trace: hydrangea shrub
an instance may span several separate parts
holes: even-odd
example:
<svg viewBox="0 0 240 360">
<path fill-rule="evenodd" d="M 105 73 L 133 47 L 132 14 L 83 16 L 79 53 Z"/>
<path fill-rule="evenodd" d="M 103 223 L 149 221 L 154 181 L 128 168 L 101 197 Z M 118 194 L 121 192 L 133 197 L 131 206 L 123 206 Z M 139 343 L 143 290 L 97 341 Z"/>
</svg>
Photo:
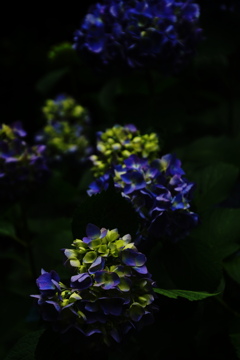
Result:
<svg viewBox="0 0 240 360">
<path fill-rule="evenodd" d="M 153 290 L 155 285 L 147 269 L 145 255 L 139 252 L 133 243 L 129 234 L 121 237 L 116 229 L 108 230 L 104 228 L 100 229 L 92 224 L 87 224 L 87 236 L 82 239 L 76 239 L 73 243 L 73 249 L 63 249 L 67 263 L 76 272 L 71 278 L 69 286 L 64 285 L 55 271 L 47 272 L 43 270 L 36 282 L 41 295 L 31 295 L 37 298 L 43 319 L 51 323 L 56 331 L 65 332 L 72 327 L 78 329 L 82 334 L 89 336 L 99 333 L 104 342 L 109 345 L 113 339 L 118 343 L 132 329 L 140 329 L 145 325 L 153 321 L 153 315 L 157 308 L 154 302 L 156 296 Z"/>
</svg>

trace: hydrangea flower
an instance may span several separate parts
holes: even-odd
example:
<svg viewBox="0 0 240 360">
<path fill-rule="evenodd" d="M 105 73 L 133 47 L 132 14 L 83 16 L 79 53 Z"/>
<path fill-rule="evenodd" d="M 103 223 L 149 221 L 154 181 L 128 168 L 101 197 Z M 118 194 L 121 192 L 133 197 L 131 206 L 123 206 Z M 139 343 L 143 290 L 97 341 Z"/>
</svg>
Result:
<svg viewBox="0 0 240 360">
<path fill-rule="evenodd" d="M 113 175 L 114 184 L 115 188 L 119 190 L 126 199 L 131 202 L 139 215 L 141 220 L 141 225 L 139 241 L 141 243 L 144 239 L 144 234 L 150 234 L 157 238 L 167 236 L 175 241 L 179 238 L 183 237 L 198 221 L 198 215 L 190 210 L 190 205 L 194 184 L 190 182 L 184 177 L 185 173 L 181 167 L 181 162 L 174 155 L 168 154 L 151 162 L 146 159 L 140 158 L 135 155 L 132 155 L 124 161 L 124 165 L 115 165 L 112 170 L 108 172 L 90 184 L 88 192 L 90 196 L 107 189 L 109 184 L 109 178 Z"/>
<path fill-rule="evenodd" d="M 91 223 L 87 225 L 87 236 L 82 239 L 76 239 L 73 243 L 73 249 L 63 249 L 67 262 L 77 273 L 71 277 L 69 286 L 64 285 L 55 271 L 47 272 L 43 270 L 36 282 L 41 295 L 31 295 L 38 299 L 43 319 L 52 323 L 55 330 L 64 332 L 73 327 L 79 330 L 82 334 L 89 336 L 98 333 L 106 344 L 110 344 L 113 338 L 116 342 L 120 342 L 124 335 L 128 333 L 130 329 L 140 329 L 145 325 L 153 321 L 153 313 L 158 309 L 154 302 L 156 296 L 153 290 L 155 285 L 146 267 L 146 258 L 144 254 L 138 252 L 129 234 L 121 237 L 116 229 L 108 230 L 104 228 L 100 229 Z"/>
<path fill-rule="evenodd" d="M 98 155 L 93 155 L 89 158 L 92 160 L 93 164 L 92 170 L 95 177 L 102 175 L 110 168 L 112 164 L 123 164 L 124 159 L 128 158 L 131 154 L 135 154 L 144 158 L 152 159 L 156 158 L 160 149 L 158 137 L 156 133 L 153 133 L 141 135 L 139 130 L 132 124 L 129 124 L 124 126 L 116 125 L 104 132 L 99 132 L 98 134 L 97 145 Z"/>
<path fill-rule="evenodd" d="M 238 11 L 240 10 L 240 6 L 239 2 L 240 1 L 233 0 L 229 1 L 221 2 L 220 7 L 221 10 L 223 11 L 227 11 L 231 12 Z"/>
<path fill-rule="evenodd" d="M 0 125 L 0 174 L 1 198 L 11 199 L 14 200 L 19 196 L 29 191 L 29 187 L 39 184 L 47 178 L 49 174 L 49 170 L 46 164 L 45 151 L 45 145 L 29 146 L 24 140 L 25 136 L 28 134 L 24 131 L 20 122 L 16 122 L 10 126 L 3 124 Z"/>
<path fill-rule="evenodd" d="M 89 123 L 89 116 L 87 110 L 77 103 L 75 99 L 69 96 L 63 94 L 59 94 L 55 99 L 48 99 L 45 104 L 42 110 L 45 117 L 49 122 L 54 121 L 67 121 L 71 123 L 77 122 L 82 125 Z"/>
<path fill-rule="evenodd" d="M 90 8 L 87 15 L 84 18 L 79 29 L 74 33 L 74 43 L 73 47 L 80 53 L 88 57 L 89 60 L 95 61 L 95 65 L 108 65 L 114 63 L 118 65 L 123 65 L 134 68 L 149 66 L 166 70 L 176 70 L 184 64 L 195 51 L 195 47 L 201 37 L 201 30 L 198 26 L 198 20 L 200 13 L 199 6 L 191 0 L 175 1 L 177 0 L 147 0 L 143 1 L 137 0 L 128 1 L 116 0 L 104 0 L 101 4 L 97 3 Z"/>
<path fill-rule="evenodd" d="M 44 116 L 47 120 L 47 124 L 42 131 L 38 133 L 35 139 L 37 143 L 40 142 L 46 144 L 49 159 L 61 160 L 64 155 L 74 155 L 78 160 L 82 161 L 86 160 L 91 151 L 86 134 L 87 126 L 89 122 L 89 116 L 87 111 L 72 98 L 64 95 L 58 95 L 54 100 L 48 99 L 43 109 Z"/>
</svg>

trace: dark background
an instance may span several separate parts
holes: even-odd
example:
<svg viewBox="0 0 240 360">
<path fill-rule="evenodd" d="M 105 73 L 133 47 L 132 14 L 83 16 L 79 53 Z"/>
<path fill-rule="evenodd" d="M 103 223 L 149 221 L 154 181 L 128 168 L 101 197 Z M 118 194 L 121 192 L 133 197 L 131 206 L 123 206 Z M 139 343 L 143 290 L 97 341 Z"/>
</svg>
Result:
<svg viewBox="0 0 240 360">
<path fill-rule="evenodd" d="M 89 108 L 91 114 L 93 134 L 98 130 L 117 123 L 124 124 L 132 122 L 143 131 L 156 131 L 160 135 L 164 153 L 175 151 L 181 159 L 190 180 L 197 181 L 198 177 L 197 170 L 200 170 L 199 185 L 201 191 L 201 181 L 207 187 L 206 172 L 201 172 L 202 167 L 215 166 L 217 161 L 224 161 L 229 167 L 223 167 L 223 172 L 227 169 L 232 170 L 231 165 L 240 166 L 239 157 L 240 81 L 240 12 L 222 11 L 219 7 L 219 1 L 200 1 L 201 10 L 200 25 L 203 30 L 204 40 L 198 47 L 196 56 L 185 70 L 176 76 L 164 77 L 153 72 L 152 76 L 155 82 L 155 93 L 149 96 L 148 85 L 143 73 L 127 74 L 122 78 L 123 90 L 122 94 L 111 95 L 115 85 L 113 80 L 117 75 L 98 75 L 83 62 L 70 58 L 53 62 L 49 61 L 47 54 L 54 45 L 67 41 L 72 42 L 73 34 L 92 1 L 79 3 L 69 1 L 64 6 L 40 3 L 35 6 L 4 4 L 0 46 L 1 51 L 0 64 L 0 104 L 1 122 L 9 124 L 17 120 L 21 120 L 32 141 L 35 132 L 44 125 L 41 108 L 47 98 L 54 98 L 57 93 L 65 92 L 77 98 L 81 104 Z M 209 302 L 205 305 L 172 300 L 163 300 L 164 314 L 160 315 L 155 331 L 155 338 L 147 337 L 148 330 L 144 331 L 139 341 L 144 342 L 145 336 L 154 354 L 159 341 L 158 334 L 162 336 L 163 352 L 162 359 L 181 359 L 181 354 L 187 354 L 185 358 L 237 359 L 229 338 L 229 314 L 224 312 L 221 305 Z M 32 309 L 32 302 L 28 294 L 35 291 L 31 286 L 33 280 L 18 274 L 18 265 L 13 258 L 10 262 L 4 258 L 2 263 L 6 270 L 4 281 L 7 297 L 2 297 L 0 304 L 4 314 L 2 321 L 5 325 L 4 348 L 2 355 L 6 353 L 20 337 L 32 329 L 37 330 L 33 320 L 36 315 Z M 166 249 L 166 264 L 169 259 L 169 271 L 181 289 L 216 291 L 215 273 L 209 264 L 214 263 L 214 258 L 205 256 L 205 250 L 198 256 L 199 249 L 190 246 L 190 254 L 196 256 L 188 269 L 178 250 Z M 205 197 L 209 202 L 209 210 L 214 202 L 224 201 L 224 206 L 238 209 L 240 205 L 239 176 L 225 193 L 225 182 L 214 183 Z M 239 311 L 239 283 L 226 275 L 226 302 Z M 46 258 L 38 256 L 37 271 L 45 264 L 53 267 L 59 260 L 58 253 L 49 256 L 51 249 L 59 249 L 57 242 L 49 248 L 45 239 Z M 72 207 L 64 224 L 56 217 L 62 212 L 65 217 L 66 207 L 60 202 L 53 205 L 58 209 L 51 235 L 57 228 L 64 232 L 68 228 Z M 239 319 L 231 320 L 231 331 L 239 334 Z M 201 216 L 205 210 L 200 191 L 197 202 Z M 199 139 L 205 139 L 200 145 L 187 148 L 191 143 Z M 199 331 L 199 343 L 193 345 L 192 336 Z M 198 268 L 206 266 L 207 276 L 203 278 Z M 56 72 L 67 68 L 71 70 L 56 78 Z M 3 252 L 14 247 L 10 242 L 6 245 L 3 241 Z M 37 224 L 35 228 L 41 232 L 36 238 L 40 244 L 42 228 Z M 238 217 L 227 229 L 237 228 Z M 207 237 L 208 228 L 206 224 L 202 234 L 203 239 Z M 224 221 L 224 216 L 219 220 L 215 217 L 215 226 Z M 62 247 L 69 235 L 70 229 L 62 240 Z M 222 139 L 219 143 L 213 140 L 214 135 Z M 18 247 L 14 251 L 21 256 L 22 250 Z M 138 91 L 140 83 L 144 84 L 143 91 Z M 226 196 L 221 196 L 221 185 Z M 215 186 L 220 196 L 215 195 L 214 190 Z M 169 284 L 166 279 L 159 279 L 164 283 Z M 21 290 L 14 290 L 16 283 Z M 74 197 L 74 188 L 69 193 Z M 196 270 L 195 277 L 190 275 Z M 199 261 L 195 270 L 195 262 Z M 61 189 L 55 192 L 61 194 Z M 176 344 L 174 351 L 172 343 Z M 111 359 L 115 358 L 113 353 Z"/>
</svg>

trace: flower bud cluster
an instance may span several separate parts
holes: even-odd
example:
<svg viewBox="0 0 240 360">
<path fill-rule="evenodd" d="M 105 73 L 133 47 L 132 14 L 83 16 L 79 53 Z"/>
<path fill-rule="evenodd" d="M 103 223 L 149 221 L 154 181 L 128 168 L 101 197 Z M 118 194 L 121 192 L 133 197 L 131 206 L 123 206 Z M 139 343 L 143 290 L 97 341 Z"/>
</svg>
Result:
<svg viewBox="0 0 240 360">
<path fill-rule="evenodd" d="M 43 109 L 44 116 L 47 120 L 47 124 L 42 131 L 38 133 L 35 139 L 38 142 L 45 143 L 47 147 L 47 152 L 50 160 L 52 159 L 61 160 L 64 155 L 72 155 L 80 161 L 84 161 L 91 151 L 87 137 L 86 138 L 87 127 L 89 120 L 88 112 L 72 98 L 64 95 L 59 95 L 54 100 L 48 99 Z"/>
<path fill-rule="evenodd" d="M 152 160 L 157 157 L 157 155 L 160 149 L 158 137 L 156 133 L 153 133 L 141 135 L 139 130 L 132 123 L 124 126 L 116 125 L 104 132 L 99 132 L 98 134 L 97 145 L 98 155 L 93 155 L 89 158 L 92 160 L 93 164 L 92 170 L 95 177 L 102 175 L 113 165 L 122 164 L 124 160 L 133 154 Z"/>
</svg>

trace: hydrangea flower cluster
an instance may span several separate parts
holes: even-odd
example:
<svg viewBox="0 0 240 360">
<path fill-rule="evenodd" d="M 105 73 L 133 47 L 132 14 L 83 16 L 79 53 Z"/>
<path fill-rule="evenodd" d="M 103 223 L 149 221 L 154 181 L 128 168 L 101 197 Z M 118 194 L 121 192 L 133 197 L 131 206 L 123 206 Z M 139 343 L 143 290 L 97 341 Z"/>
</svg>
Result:
<svg viewBox="0 0 240 360">
<path fill-rule="evenodd" d="M 154 284 L 145 264 L 147 259 L 144 254 L 138 252 L 129 234 L 120 237 L 117 230 L 100 229 L 91 223 L 87 225 L 87 235 L 82 240 L 78 239 L 73 242 L 74 249 L 63 249 L 67 262 L 77 273 L 71 277 L 70 286 L 64 285 L 55 271 L 48 272 L 42 271 L 41 275 L 37 280 L 37 285 L 40 291 L 40 295 L 31 295 L 38 299 L 43 319 L 52 323 L 55 330 L 64 332 L 73 327 L 77 329 L 87 337 L 97 333 L 101 335 L 104 342 L 109 345 L 112 339 L 119 343 L 122 338 L 130 329 L 139 329 L 153 320 L 153 314 L 157 307 L 154 302 L 156 296 L 153 290 Z"/>
<path fill-rule="evenodd" d="M 88 140 L 85 133 L 89 122 L 89 116 L 87 111 L 72 98 L 64 95 L 59 95 L 53 100 L 50 99 L 46 101 L 46 104 L 43 108 L 43 112 L 47 120 L 47 124 L 41 132 L 35 138 L 36 142 L 46 143 L 49 159 L 55 158 L 53 159 L 60 160 L 65 155 L 74 154 L 77 159 L 81 161 L 85 160 L 91 151 Z"/>
<path fill-rule="evenodd" d="M 240 6 L 239 1 L 235 0 L 231 0 L 229 1 L 221 1 L 220 8 L 223 11 L 227 11 L 231 12 L 238 11 L 240 10 Z"/>
<path fill-rule="evenodd" d="M 149 66 L 166 70 L 176 70 L 183 65 L 194 52 L 196 45 L 201 38 L 201 30 L 198 26 L 198 19 L 200 14 L 200 10 L 198 5 L 189 0 L 178 1 L 174 0 L 146 0 L 142 1 L 138 0 L 125 1 L 119 0 L 103 0 L 102 4 L 98 3 L 92 6 L 83 20 L 79 29 L 74 33 L 74 48 L 80 53 L 87 56 L 89 60 L 94 60 L 96 65 L 101 64 L 106 66 L 113 63 L 123 65 L 134 68 Z"/>
<path fill-rule="evenodd" d="M 63 94 L 59 94 L 55 99 L 48 99 L 45 104 L 42 110 L 45 116 L 48 121 L 63 121 L 74 122 L 76 121 L 82 124 L 89 122 L 89 116 L 87 110 L 80 105 L 76 103 L 75 99 L 69 96 Z"/>
<path fill-rule="evenodd" d="M 95 177 L 102 175 L 114 164 L 123 164 L 124 159 L 128 158 L 131 154 L 135 154 L 144 158 L 147 158 L 151 160 L 157 157 L 160 149 L 158 137 L 156 133 L 153 133 L 141 135 L 139 130 L 132 123 L 124 126 L 116 125 L 104 132 L 99 132 L 98 134 L 97 145 L 98 155 L 93 155 L 89 158 L 92 160 L 93 164 L 92 170 Z"/>
<path fill-rule="evenodd" d="M 112 175 L 115 188 L 119 190 L 125 198 L 131 202 L 141 219 L 141 227 L 139 239 L 140 243 L 144 240 L 144 236 L 150 234 L 157 238 L 166 236 L 175 241 L 179 238 L 183 237 L 198 221 L 198 215 L 190 210 L 190 204 L 192 192 L 194 184 L 183 177 L 185 174 L 181 166 L 181 162 L 174 155 L 168 154 L 151 162 L 146 159 L 140 158 L 135 155 L 131 155 L 128 159 L 124 160 L 124 165 L 113 165 L 113 170 L 106 173 L 95 181 L 90 184 L 88 192 L 90 196 L 107 189 L 109 185 L 109 180 Z"/>
<path fill-rule="evenodd" d="M 29 186 L 33 186 L 37 183 L 43 182 L 49 176 L 49 170 L 46 164 L 45 151 L 45 145 L 29 146 L 24 140 L 27 134 L 23 129 L 20 122 L 14 122 L 11 126 L 3 124 L 0 125 L 0 174 L 1 194 L 1 198 L 11 199 L 14 200 L 19 196 L 29 190 Z"/>
</svg>

